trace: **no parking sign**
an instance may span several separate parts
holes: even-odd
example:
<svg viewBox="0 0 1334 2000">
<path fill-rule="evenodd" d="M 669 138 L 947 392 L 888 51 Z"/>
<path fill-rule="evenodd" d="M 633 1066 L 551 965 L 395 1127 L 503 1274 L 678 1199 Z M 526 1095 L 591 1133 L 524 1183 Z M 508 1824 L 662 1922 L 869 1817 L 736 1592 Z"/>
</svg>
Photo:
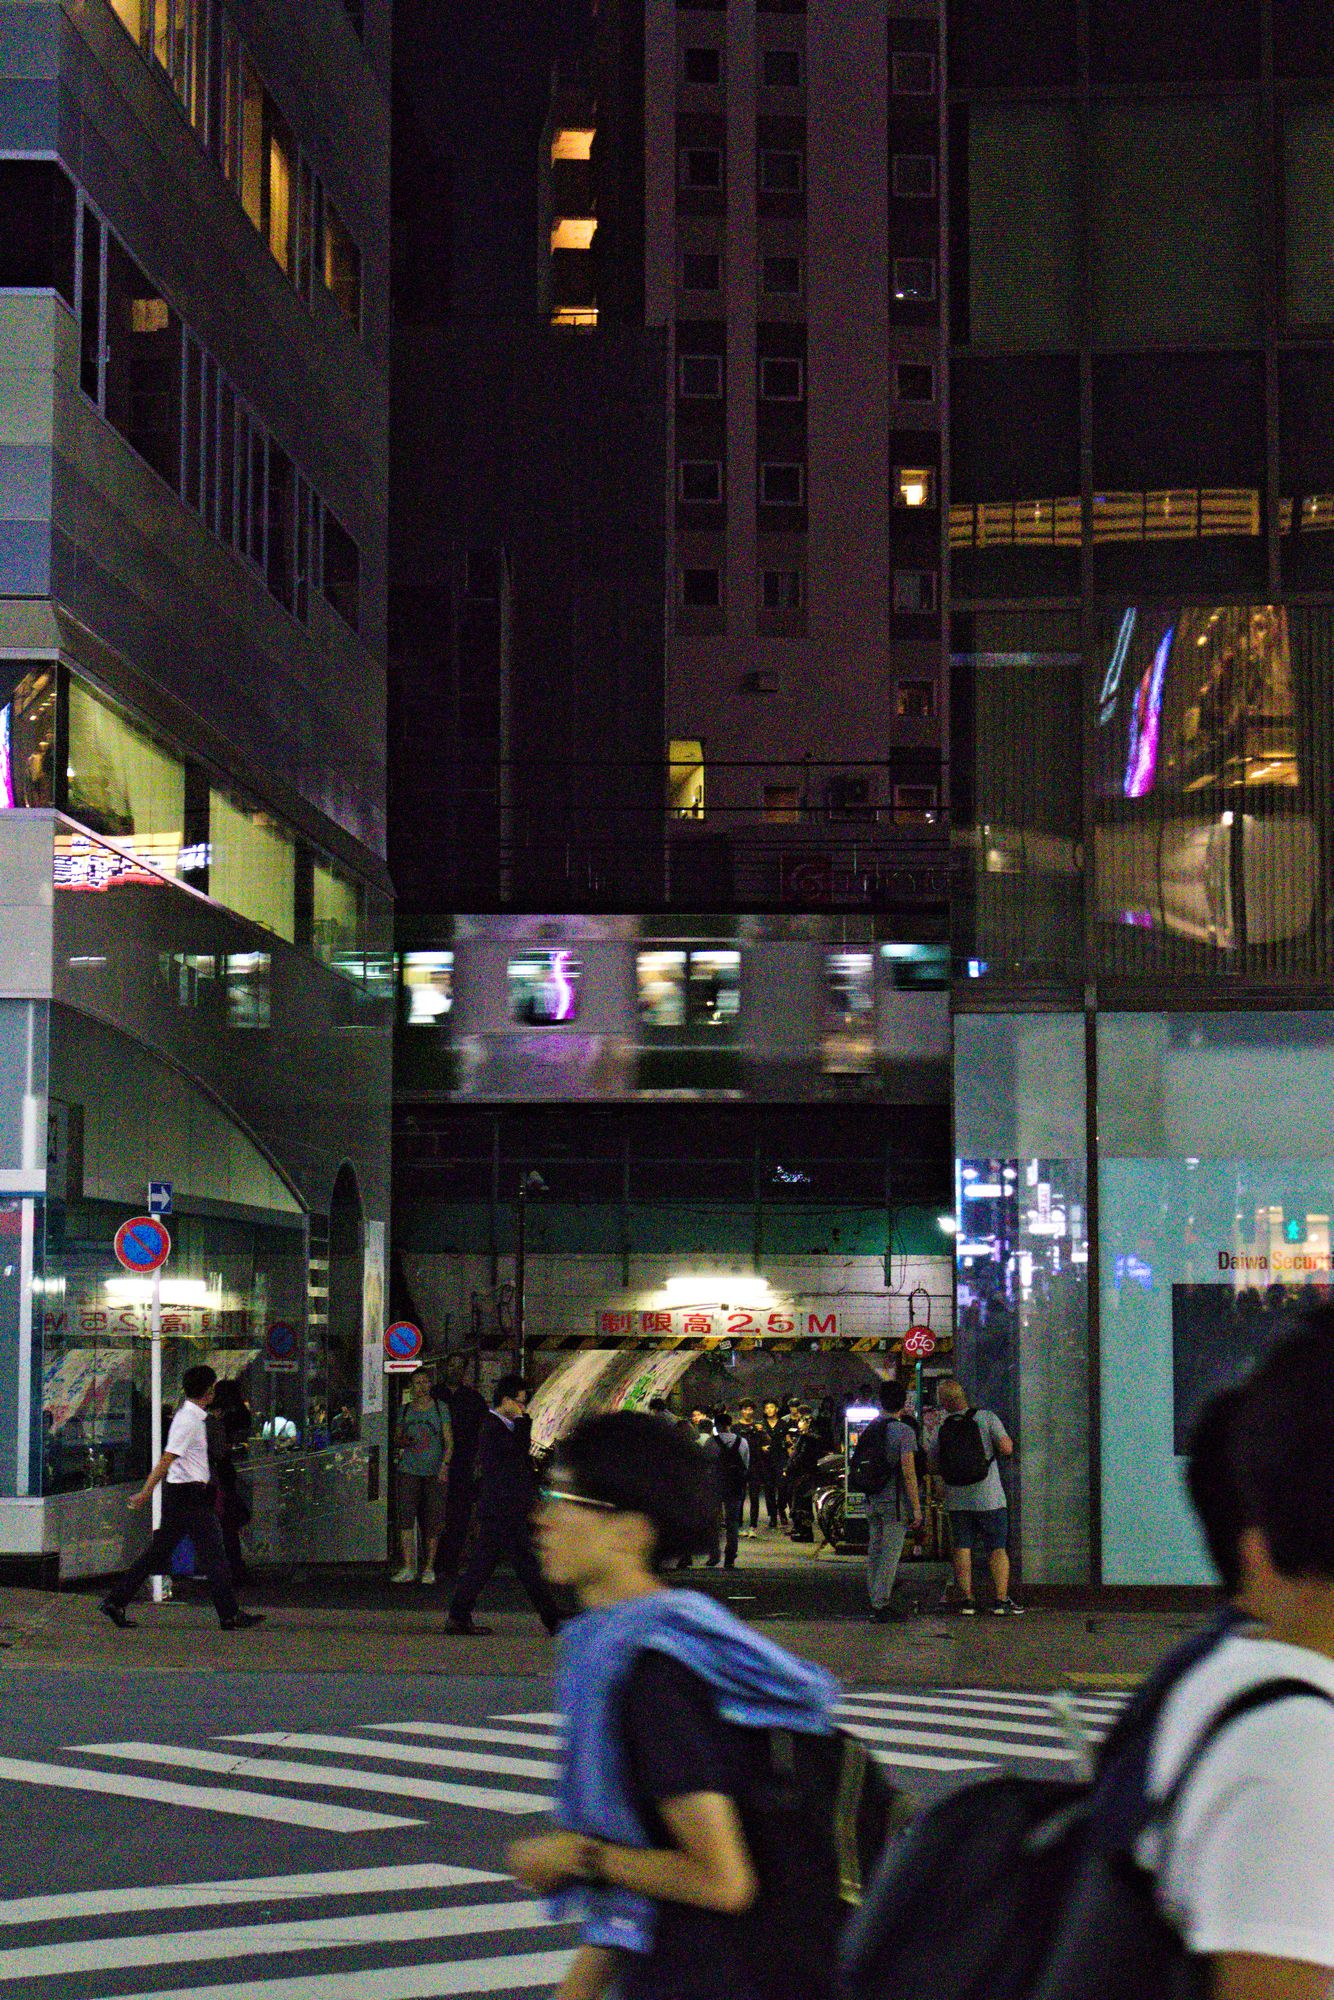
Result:
<svg viewBox="0 0 1334 2000">
<path fill-rule="evenodd" d="M 171 1237 L 162 1221 L 152 1216 L 138 1216 L 127 1220 L 116 1231 L 113 1247 L 117 1259 L 124 1269 L 136 1275 L 150 1275 L 164 1265 L 171 1253 Z"/>
<path fill-rule="evenodd" d="M 385 1372 L 413 1372 L 417 1368 L 423 1345 L 421 1330 L 409 1321 L 392 1322 L 384 1334 Z"/>
</svg>

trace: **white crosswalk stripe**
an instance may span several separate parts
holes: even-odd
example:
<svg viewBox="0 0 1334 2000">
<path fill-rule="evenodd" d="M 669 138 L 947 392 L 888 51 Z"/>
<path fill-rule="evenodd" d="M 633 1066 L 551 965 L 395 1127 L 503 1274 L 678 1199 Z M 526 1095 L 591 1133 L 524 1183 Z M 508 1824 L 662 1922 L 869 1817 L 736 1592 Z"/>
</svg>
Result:
<svg viewBox="0 0 1334 2000">
<path fill-rule="evenodd" d="M 448 1996 L 483 1994 L 507 1996 L 549 1991 L 559 1983 L 569 1966 L 571 1952 L 562 1950 L 422 1965 L 376 1968 L 317 1976 L 307 1974 L 276 1978 L 107 1996 L 107 2000 L 447 2000 Z"/>
<path fill-rule="evenodd" d="M 361 1737 L 292 1732 L 255 1732 L 218 1737 L 222 1741 L 343 1754 L 438 1768 L 443 1767 L 486 1774 L 555 1781 L 561 1769 L 557 1763 L 441 1746 L 429 1748 L 398 1744 Z"/>
<path fill-rule="evenodd" d="M 544 1813 L 551 1803 L 545 1795 L 490 1787 L 444 1783 L 394 1772 L 376 1772 L 339 1765 L 305 1763 L 274 1758 L 252 1758 L 187 1746 L 138 1741 L 79 1744 L 69 1747 L 75 1754 L 181 1767 L 198 1771 L 279 1784 L 388 1793 L 401 1798 L 496 1811 L 521 1816 Z"/>
<path fill-rule="evenodd" d="M 443 1864 L 431 1863 L 250 1878 L 36 1895 L 0 1901 L 0 1925 L 20 1925 L 89 1919 L 100 1920 L 125 1915 L 214 1907 L 225 1908 L 241 1904 L 411 1892 L 499 1884 L 509 1879 L 495 1872 Z"/>
<path fill-rule="evenodd" d="M 157 1807 L 190 1808 L 341 1834 L 375 1832 L 422 1823 L 417 1819 L 320 1803 L 278 1798 L 230 1787 L 193 1785 L 0 1756 L 0 1780 L 51 1788 L 83 1791 L 146 1801 Z M 223 1768 L 235 1775 L 233 1760 L 223 1760 Z"/>
<path fill-rule="evenodd" d="M 433 1738 L 496 1744 L 559 1753 L 561 1746 L 561 1735 L 545 1731 L 482 1727 L 420 1720 L 373 1723 L 365 1726 L 371 1731 L 415 1735 Z"/>
<path fill-rule="evenodd" d="M 1025 1764 L 1073 1769 L 1076 1737 L 1094 1745 L 1116 1719 L 1123 1697 L 1077 1697 L 1067 1703 L 1075 1717 L 1074 1730 L 1061 1719 L 1051 1697 L 1017 1691 L 930 1689 L 853 1691 L 840 1704 L 840 1718 L 849 1731 L 862 1739 L 891 1770 L 928 1769 L 970 1771 Z"/>
</svg>

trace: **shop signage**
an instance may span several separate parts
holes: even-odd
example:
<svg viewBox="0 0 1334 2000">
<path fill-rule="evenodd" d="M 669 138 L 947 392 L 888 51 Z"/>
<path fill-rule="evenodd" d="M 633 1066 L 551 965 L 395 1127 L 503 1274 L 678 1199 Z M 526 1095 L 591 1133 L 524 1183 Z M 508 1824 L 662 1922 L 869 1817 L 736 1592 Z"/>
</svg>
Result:
<svg viewBox="0 0 1334 2000">
<path fill-rule="evenodd" d="M 923 1325 L 914 1325 L 908 1329 L 903 1341 L 903 1351 L 905 1356 L 914 1360 L 923 1360 L 931 1356 L 935 1351 L 937 1343 L 935 1334 L 930 1327 Z"/>
<path fill-rule="evenodd" d="M 421 1330 L 409 1321 L 393 1322 L 384 1333 L 385 1373 L 412 1372 L 418 1367 L 423 1344 Z"/>
<path fill-rule="evenodd" d="M 659 1338 L 665 1341 L 702 1338 L 744 1342 L 763 1339 L 786 1340 L 840 1336 L 838 1309 L 794 1305 L 774 1310 L 711 1307 L 699 1308 L 625 1309 L 598 1312 L 596 1332 L 609 1337 Z"/>
<path fill-rule="evenodd" d="M 147 1275 L 159 1269 L 167 1260 L 171 1251 L 171 1238 L 163 1223 L 153 1215 L 130 1218 L 117 1229 L 113 1245 L 115 1254 L 122 1267 L 137 1275 Z"/>
<path fill-rule="evenodd" d="M 290 1322 L 276 1321 L 269 1325 L 265 1338 L 264 1365 L 268 1373 L 293 1373 L 299 1370 L 299 1335 L 297 1327 Z"/>
</svg>

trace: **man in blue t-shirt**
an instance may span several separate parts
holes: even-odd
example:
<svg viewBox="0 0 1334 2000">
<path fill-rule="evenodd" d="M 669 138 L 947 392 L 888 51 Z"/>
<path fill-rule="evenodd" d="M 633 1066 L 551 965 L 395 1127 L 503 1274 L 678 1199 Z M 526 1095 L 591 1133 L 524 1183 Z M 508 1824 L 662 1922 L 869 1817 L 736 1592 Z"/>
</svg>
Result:
<svg viewBox="0 0 1334 2000">
<path fill-rule="evenodd" d="M 1011 1599 L 1007 1500 L 999 1469 L 999 1460 L 1013 1458 L 1014 1446 L 999 1417 L 992 1411 L 971 1406 L 962 1383 L 952 1376 L 938 1384 L 937 1399 L 946 1416 L 936 1435 L 931 1455 L 932 1469 L 941 1479 L 953 1543 L 953 1564 L 961 1614 L 974 1615 L 972 1558 L 975 1553 L 986 1555 L 995 1592 L 994 1613 L 1018 1615 L 1021 1608 Z M 978 1477 L 964 1481 L 957 1479 L 957 1463 L 975 1453 L 978 1460 Z"/>
</svg>

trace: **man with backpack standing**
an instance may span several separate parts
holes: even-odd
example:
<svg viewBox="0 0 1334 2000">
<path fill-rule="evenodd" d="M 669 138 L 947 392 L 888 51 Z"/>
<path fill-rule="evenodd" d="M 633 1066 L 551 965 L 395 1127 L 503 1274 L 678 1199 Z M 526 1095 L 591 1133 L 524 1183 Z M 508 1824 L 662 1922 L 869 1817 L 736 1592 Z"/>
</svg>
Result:
<svg viewBox="0 0 1334 2000">
<path fill-rule="evenodd" d="M 1008 1507 L 997 1460 L 1013 1458 L 1014 1446 L 998 1416 L 989 1410 L 972 1406 L 959 1379 L 946 1377 L 937 1388 L 938 1403 L 947 1414 L 938 1431 L 932 1455 L 933 1466 L 943 1485 L 953 1544 L 953 1565 L 961 1615 L 974 1616 L 973 1553 L 986 1554 L 995 1593 L 994 1614 L 1020 1615 L 1021 1607 L 1011 1599 L 1008 1547 Z"/>
<path fill-rule="evenodd" d="M 736 1563 L 743 1507 L 749 1490 L 750 1472 L 750 1442 L 735 1429 L 729 1413 L 724 1410 L 719 1413 L 717 1421 L 717 1441 L 719 1449 L 718 1474 L 724 1524 L 723 1569 L 732 1569 Z"/>
<path fill-rule="evenodd" d="M 892 1594 L 907 1534 L 922 1527 L 923 1516 L 915 1462 L 916 1436 L 903 1418 L 907 1392 L 901 1383 L 889 1379 L 880 1389 L 881 1415 L 865 1428 L 857 1442 L 849 1470 L 849 1485 L 867 1498 L 868 1524 L 867 1581 L 872 1620 L 884 1623 L 892 1619 Z"/>
</svg>

